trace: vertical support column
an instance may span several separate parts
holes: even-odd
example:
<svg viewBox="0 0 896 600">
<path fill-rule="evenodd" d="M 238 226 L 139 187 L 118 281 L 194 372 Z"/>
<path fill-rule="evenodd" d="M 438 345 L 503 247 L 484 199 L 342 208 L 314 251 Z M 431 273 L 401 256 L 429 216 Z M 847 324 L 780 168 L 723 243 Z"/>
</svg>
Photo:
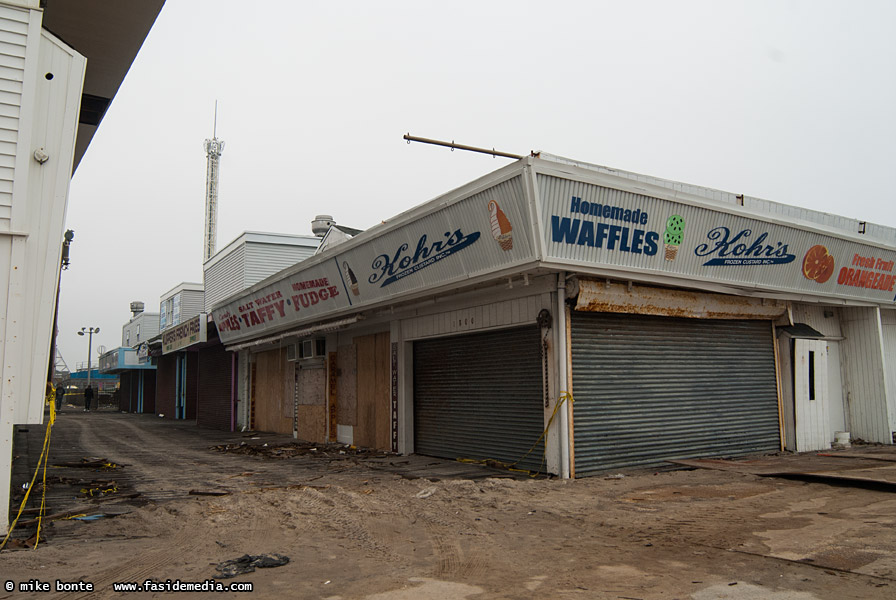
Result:
<svg viewBox="0 0 896 600">
<path fill-rule="evenodd" d="M 567 329 L 566 308 L 566 271 L 560 271 L 557 277 L 557 326 L 559 343 L 557 348 L 558 366 L 558 372 L 561 378 L 561 383 L 559 391 L 561 394 L 568 389 L 568 382 L 565 376 L 567 372 L 567 344 L 566 333 Z M 564 406 L 559 412 L 559 416 L 561 472 L 561 478 L 566 479 L 570 478 L 570 465 L 569 406 Z"/>
<path fill-rule="evenodd" d="M 8 531 L 9 519 L 9 503 L 11 496 L 11 477 L 12 457 L 13 425 L 4 415 L 0 415 L 0 536 L 5 536 Z"/>
<path fill-rule="evenodd" d="M 238 352 L 231 352 L 231 406 L 230 431 L 232 432 L 236 430 L 236 416 L 238 392 Z"/>
</svg>

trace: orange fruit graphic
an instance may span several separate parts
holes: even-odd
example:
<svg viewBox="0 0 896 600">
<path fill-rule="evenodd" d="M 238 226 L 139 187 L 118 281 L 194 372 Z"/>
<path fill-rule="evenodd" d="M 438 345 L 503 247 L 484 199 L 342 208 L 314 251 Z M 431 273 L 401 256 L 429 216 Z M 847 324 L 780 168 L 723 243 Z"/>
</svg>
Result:
<svg viewBox="0 0 896 600">
<path fill-rule="evenodd" d="M 802 267 L 803 275 L 808 279 L 814 280 L 820 283 L 824 283 L 829 280 L 835 269 L 835 262 L 833 257 L 824 245 L 814 245 L 805 255 Z"/>
</svg>

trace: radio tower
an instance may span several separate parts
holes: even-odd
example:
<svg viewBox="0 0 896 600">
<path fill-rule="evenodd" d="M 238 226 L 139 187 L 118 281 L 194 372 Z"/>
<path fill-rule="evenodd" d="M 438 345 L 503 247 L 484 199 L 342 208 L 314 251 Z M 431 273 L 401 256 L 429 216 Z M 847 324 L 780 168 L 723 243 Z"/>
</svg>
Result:
<svg viewBox="0 0 896 600">
<path fill-rule="evenodd" d="M 216 247 L 217 216 L 219 163 L 225 142 L 216 138 L 217 104 L 216 100 L 215 109 L 215 117 L 213 133 L 213 139 L 205 139 L 205 148 L 207 155 L 207 177 L 205 214 L 204 251 L 203 264 L 214 254 Z"/>
</svg>

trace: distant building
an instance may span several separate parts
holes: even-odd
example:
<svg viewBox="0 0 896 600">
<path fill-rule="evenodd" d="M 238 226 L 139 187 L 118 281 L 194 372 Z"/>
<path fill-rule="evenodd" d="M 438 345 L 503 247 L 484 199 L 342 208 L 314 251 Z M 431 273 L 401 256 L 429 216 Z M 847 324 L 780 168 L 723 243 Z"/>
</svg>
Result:
<svg viewBox="0 0 896 600">
<path fill-rule="evenodd" d="M 320 238 L 312 236 L 254 232 L 246 231 L 230 242 L 204 263 L 205 312 L 209 312 L 211 305 L 242 291 L 273 274 L 312 256 L 321 242 Z"/>
<path fill-rule="evenodd" d="M 132 302 L 131 307 L 133 315 L 129 322 L 122 327 L 122 339 L 121 344 L 125 347 L 136 348 L 141 344 L 151 339 L 160 333 L 160 313 L 147 313 L 143 311 L 143 302 Z"/>
<path fill-rule="evenodd" d="M 160 300 L 159 325 L 159 330 L 164 331 L 191 319 L 204 311 L 204 285 L 199 283 L 182 282 L 163 295 Z"/>
</svg>

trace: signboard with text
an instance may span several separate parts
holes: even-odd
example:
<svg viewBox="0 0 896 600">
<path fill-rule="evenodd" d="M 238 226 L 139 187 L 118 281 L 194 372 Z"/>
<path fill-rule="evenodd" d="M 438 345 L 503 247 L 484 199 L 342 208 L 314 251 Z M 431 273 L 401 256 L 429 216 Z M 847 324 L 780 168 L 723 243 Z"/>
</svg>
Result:
<svg viewBox="0 0 896 600">
<path fill-rule="evenodd" d="M 622 277 L 629 273 L 683 280 L 692 288 L 711 283 L 769 292 L 784 292 L 888 304 L 896 301 L 896 249 L 881 243 L 865 243 L 847 234 L 825 233 L 822 226 L 788 223 L 770 214 L 767 219 L 742 208 L 692 197 L 669 190 L 648 192 L 649 185 L 616 177 L 591 175 L 588 171 L 528 158 L 469 185 L 467 195 L 453 193 L 397 217 L 395 225 L 385 224 L 293 267 L 214 308 L 213 313 L 222 342 L 228 345 L 285 331 L 432 290 L 463 284 L 467 279 L 531 268 L 543 261 L 575 268 L 617 269 Z"/>
<path fill-rule="evenodd" d="M 285 273 L 281 279 L 212 310 L 222 341 L 226 344 L 281 330 L 340 310 L 371 305 L 412 292 L 463 279 L 530 260 L 534 254 L 531 223 L 522 177 L 515 177 L 438 210 L 336 253 L 331 258 Z"/>
<path fill-rule="evenodd" d="M 547 257 L 581 264 L 599 266 L 606 265 L 691 279 L 779 291 L 798 291 L 884 302 L 896 302 L 896 249 L 861 243 L 793 226 L 770 222 L 730 212 L 671 201 L 568 179 L 538 175 Z"/>
<path fill-rule="evenodd" d="M 199 314 L 185 322 L 165 330 L 162 334 L 162 353 L 166 354 L 177 351 L 197 343 L 207 342 L 207 316 L 204 312 Z"/>
</svg>

